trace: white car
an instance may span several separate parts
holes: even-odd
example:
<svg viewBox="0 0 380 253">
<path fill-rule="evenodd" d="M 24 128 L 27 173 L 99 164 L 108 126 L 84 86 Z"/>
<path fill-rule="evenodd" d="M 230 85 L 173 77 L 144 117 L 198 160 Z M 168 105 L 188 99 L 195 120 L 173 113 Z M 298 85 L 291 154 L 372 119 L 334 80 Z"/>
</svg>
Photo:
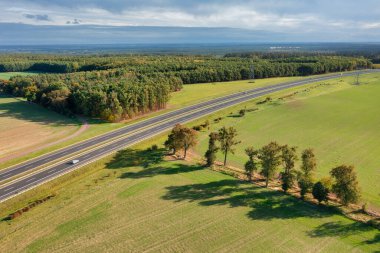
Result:
<svg viewBox="0 0 380 253">
<path fill-rule="evenodd" d="M 76 164 L 80 161 L 78 160 L 73 160 L 72 159 L 71 164 Z"/>
</svg>

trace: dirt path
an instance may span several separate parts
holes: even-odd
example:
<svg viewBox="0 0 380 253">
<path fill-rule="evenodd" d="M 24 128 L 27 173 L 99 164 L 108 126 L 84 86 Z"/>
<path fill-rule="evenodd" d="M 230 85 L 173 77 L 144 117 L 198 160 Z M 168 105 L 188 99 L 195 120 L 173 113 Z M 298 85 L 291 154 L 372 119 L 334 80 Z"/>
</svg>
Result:
<svg viewBox="0 0 380 253">
<path fill-rule="evenodd" d="M 80 135 L 81 134 L 89 128 L 89 124 L 88 123 L 84 118 L 78 117 L 79 119 L 82 123 L 81 127 L 75 132 L 72 134 L 66 137 L 56 141 L 41 145 L 42 146 L 32 147 L 28 148 L 6 156 L 0 158 L 0 163 L 1 163 L 17 158 L 24 156 L 29 154 L 55 145 L 64 142 L 73 138 Z"/>
</svg>

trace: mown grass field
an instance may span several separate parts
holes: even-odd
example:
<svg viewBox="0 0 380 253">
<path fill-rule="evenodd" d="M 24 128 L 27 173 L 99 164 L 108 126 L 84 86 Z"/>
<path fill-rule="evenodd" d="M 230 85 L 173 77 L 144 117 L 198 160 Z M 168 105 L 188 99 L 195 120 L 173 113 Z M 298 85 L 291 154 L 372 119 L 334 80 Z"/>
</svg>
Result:
<svg viewBox="0 0 380 253">
<path fill-rule="evenodd" d="M 189 85 L 184 85 L 182 90 L 178 92 L 173 93 L 171 98 L 169 102 L 169 108 L 178 108 L 184 106 L 190 105 L 209 100 L 215 98 L 228 95 L 242 91 L 257 88 L 289 81 L 298 80 L 304 77 L 282 77 L 280 78 L 276 78 L 258 79 L 253 82 L 248 80 L 214 83 L 195 84 Z"/>
<path fill-rule="evenodd" d="M 23 152 L 35 147 L 56 141 L 69 135 L 76 131 L 79 127 L 79 123 L 76 121 L 36 105 L 29 104 L 23 100 L 0 95 L 0 159 L 5 156 L 16 154 Z"/>
<path fill-rule="evenodd" d="M 275 100 L 267 105 L 259 106 L 254 101 L 226 110 L 210 117 L 210 121 L 217 117 L 224 117 L 219 124 L 212 124 L 210 131 L 215 131 L 224 126 L 234 126 L 237 130 L 242 143 L 237 146 L 235 154 L 229 156 L 229 165 L 242 167 L 247 159 L 244 150 L 247 146 L 253 146 L 259 148 L 271 141 L 297 146 L 299 151 L 309 147 L 314 149 L 318 159 L 317 177 L 327 176 L 329 171 L 335 166 L 342 164 L 350 164 L 355 165 L 362 192 L 364 202 L 368 201 L 370 205 L 380 208 L 380 130 L 380 119 L 379 115 L 380 101 L 380 74 L 375 74 L 361 76 L 361 86 L 353 86 L 354 78 L 345 78 L 340 81 L 330 81 L 314 89 L 305 89 L 301 92 L 282 101 Z M 208 132 L 201 132 L 200 137 L 200 143 L 197 148 L 197 152 L 202 156 L 207 148 Z M 259 107 L 258 111 L 247 113 L 243 118 L 237 115 L 238 110 L 246 107 L 247 109 Z M 290 95 L 294 91 L 287 91 Z M 222 160 L 221 154 L 218 159 Z"/>
<path fill-rule="evenodd" d="M 13 76 L 17 76 L 17 75 L 21 76 L 34 75 L 39 74 L 36 72 L 0 72 L 0 79 L 7 80 L 8 80 Z"/>
<path fill-rule="evenodd" d="M 87 166 L 90 171 L 57 187 L 47 187 L 48 191 L 56 193 L 56 197 L 34 208 L 13 221 L 0 221 L 0 252 L 216 252 L 376 252 L 380 246 L 379 231 L 368 226 L 349 220 L 331 210 L 309 204 L 289 196 L 241 182 L 229 176 L 206 169 L 198 165 L 182 161 L 165 161 L 159 152 L 145 151 L 137 149 L 123 151 L 114 156 Z"/>
</svg>

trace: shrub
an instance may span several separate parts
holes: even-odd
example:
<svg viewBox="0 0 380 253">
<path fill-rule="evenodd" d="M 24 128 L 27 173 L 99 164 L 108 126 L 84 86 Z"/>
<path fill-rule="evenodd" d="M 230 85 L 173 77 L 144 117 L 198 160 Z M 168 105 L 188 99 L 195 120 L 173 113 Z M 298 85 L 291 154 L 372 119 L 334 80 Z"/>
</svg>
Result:
<svg viewBox="0 0 380 253">
<path fill-rule="evenodd" d="M 329 191 L 328 188 L 325 187 L 321 181 L 315 183 L 312 190 L 312 194 L 314 198 L 318 200 L 318 203 L 321 203 L 323 201 L 327 201 L 328 199 L 328 195 Z"/>
<path fill-rule="evenodd" d="M 200 131 L 204 128 L 200 125 L 196 126 L 195 125 L 192 129 L 196 131 Z"/>
</svg>

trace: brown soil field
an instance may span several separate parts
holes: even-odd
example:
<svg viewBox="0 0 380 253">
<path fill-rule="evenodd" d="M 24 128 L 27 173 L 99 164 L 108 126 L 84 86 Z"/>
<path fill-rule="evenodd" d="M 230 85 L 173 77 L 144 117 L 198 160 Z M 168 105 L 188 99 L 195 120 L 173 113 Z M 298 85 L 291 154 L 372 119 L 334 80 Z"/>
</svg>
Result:
<svg viewBox="0 0 380 253">
<path fill-rule="evenodd" d="M 65 140 L 71 136 L 77 135 L 78 131 L 82 133 L 88 126 L 80 127 L 79 123 L 71 119 L 33 104 L 15 98 L 0 96 L 0 163 L 19 156 L 59 142 Z"/>
</svg>

